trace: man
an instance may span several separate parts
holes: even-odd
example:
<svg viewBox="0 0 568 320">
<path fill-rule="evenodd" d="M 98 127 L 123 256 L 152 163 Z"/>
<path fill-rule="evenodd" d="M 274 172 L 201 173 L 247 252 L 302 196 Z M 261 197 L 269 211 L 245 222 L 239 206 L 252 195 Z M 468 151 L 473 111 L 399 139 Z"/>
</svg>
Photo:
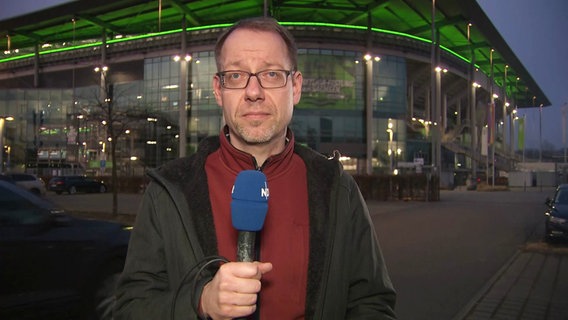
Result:
<svg viewBox="0 0 568 320">
<path fill-rule="evenodd" d="M 324 157 L 312 150 L 295 143 L 293 133 L 288 127 L 292 117 L 294 105 L 299 103 L 303 76 L 297 67 L 297 49 L 290 33 L 272 18 L 252 18 L 237 23 L 219 38 L 215 52 L 218 71 L 213 80 L 215 99 L 222 109 L 226 124 L 219 137 L 208 138 L 201 142 L 197 153 L 187 158 L 175 160 L 150 173 L 152 181 L 145 194 L 131 239 L 126 265 L 117 290 L 116 318 L 155 319 L 192 319 L 196 318 L 229 319 L 246 317 L 262 319 L 394 319 L 395 294 L 386 270 L 366 205 L 353 179 L 343 171 L 337 159 Z M 266 176 L 270 191 L 269 208 L 260 239 L 258 262 L 235 262 L 238 233 L 231 224 L 231 190 L 238 172 L 252 169 L 261 170 Z"/>
</svg>

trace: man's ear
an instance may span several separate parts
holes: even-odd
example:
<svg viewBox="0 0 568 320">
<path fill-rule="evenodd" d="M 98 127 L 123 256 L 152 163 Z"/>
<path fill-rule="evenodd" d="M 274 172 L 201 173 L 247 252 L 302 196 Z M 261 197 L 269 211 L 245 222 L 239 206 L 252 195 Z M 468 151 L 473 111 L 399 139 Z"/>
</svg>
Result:
<svg viewBox="0 0 568 320">
<path fill-rule="evenodd" d="M 293 104 L 295 105 L 299 103 L 301 96 L 301 92 L 303 80 L 303 76 L 301 72 L 297 71 L 293 74 Z"/>
<path fill-rule="evenodd" d="M 218 105 L 221 107 L 223 106 L 221 92 L 221 86 L 220 79 L 218 75 L 215 75 L 213 78 L 213 91 L 215 99 Z"/>
</svg>

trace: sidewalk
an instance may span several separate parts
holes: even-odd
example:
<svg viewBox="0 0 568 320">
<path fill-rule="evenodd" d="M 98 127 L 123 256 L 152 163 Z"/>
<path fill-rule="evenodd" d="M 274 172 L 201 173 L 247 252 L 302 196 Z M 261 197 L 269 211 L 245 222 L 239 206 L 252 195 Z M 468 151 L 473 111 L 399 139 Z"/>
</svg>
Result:
<svg viewBox="0 0 568 320">
<path fill-rule="evenodd" d="M 564 320 L 568 319 L 568 247 L 560 245 L 552 245 L 541 242 L 530 242 L 519 250 L 485 286 L 478 294 L 453 320 L 502 319 Z"/>
</svg>

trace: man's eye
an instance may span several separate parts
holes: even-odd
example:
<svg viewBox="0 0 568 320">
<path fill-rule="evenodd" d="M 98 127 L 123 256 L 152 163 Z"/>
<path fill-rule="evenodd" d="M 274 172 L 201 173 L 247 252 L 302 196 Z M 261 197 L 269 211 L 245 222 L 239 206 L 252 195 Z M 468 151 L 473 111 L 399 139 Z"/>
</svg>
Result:
<svg viewBox="0 0 568 320">
<path fill-rule="evenodd" d="M 237 80 L 241 78 L 243 76 L 239 73 L 232 73 L 228 74 L 228 77 L 233 80 Z"/>
<path fill-rule="evenodd" d="M 272 71 L 270 71 L 266 73 L 266 76 L 270 78 L 275 78 L 279 76 L 278 72 Z"/>
</svg>

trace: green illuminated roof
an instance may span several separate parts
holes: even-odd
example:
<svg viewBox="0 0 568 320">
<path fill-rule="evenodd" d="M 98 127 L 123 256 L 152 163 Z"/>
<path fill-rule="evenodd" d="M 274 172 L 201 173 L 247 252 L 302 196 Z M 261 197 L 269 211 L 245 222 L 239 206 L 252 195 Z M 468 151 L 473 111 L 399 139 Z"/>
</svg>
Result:
<svg viewBox="0 0 568 320">
<path fill-rule="evenodd" d="M 373 31 L 403 35 L 421 41 L 430 41 L 432 37 L 432 2 L 425 0 L 281 0 L 277 1 L 249 0 L 166 0 L 159 1 L 133 0 L 99 1 L 91 0 L 67 2 L 59 6 L 0 22 L 0 61 L 9 61 L 1 54 L 6 50 L 20 49 L 20 55 L 33 54 L 33 47 L 38 45 L 42 54 L 56 49 L 49 47 L 42 48 L 43 44 L 79 43 L 92 42 L 84 46 L 100 43 L 103 28 L 114 40 L 117 35 L 136 36 L 162 32 L 175 32 L 180 30 L 182 16 L 186 17 L 188 28 L 206 28 L 234 22 L 240 18 L 268 14 L 289 25 L 296 23 L 316 23 L 358 27 L 364 29 L 371 27 Z M 507 83 L 520 83 L 514 90 L 526 97 L 538 97 L 531 103 L 550 105 L 549 100 L 497 31 L 475 0 L 436 0 L 435 24 L 440 34 L 440 44 L 447 51 L 468 62 L 474 57 L 476 63 L 486 74 L 490 74 L 490 53 L 493 48 L 493 74 L 498 83 L 503 81 L 505 68 L 507 64 Z"/>
</svg>

